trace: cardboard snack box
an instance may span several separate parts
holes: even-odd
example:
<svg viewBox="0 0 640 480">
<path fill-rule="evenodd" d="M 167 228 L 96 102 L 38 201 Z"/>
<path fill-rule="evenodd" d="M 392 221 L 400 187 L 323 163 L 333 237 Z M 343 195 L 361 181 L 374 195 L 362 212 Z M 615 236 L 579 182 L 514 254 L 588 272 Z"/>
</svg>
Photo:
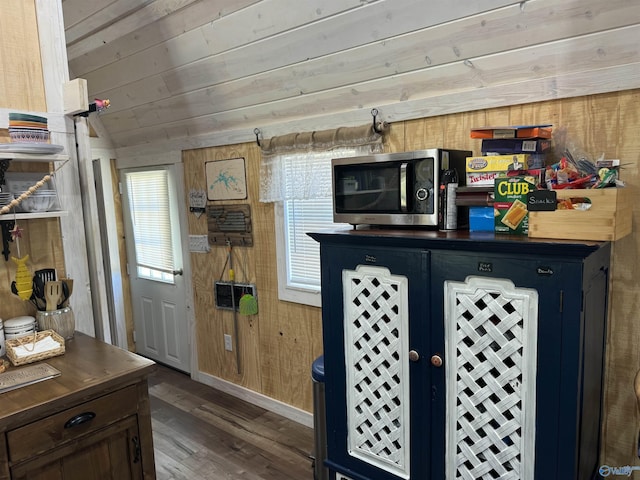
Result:
<svg viewBox="0 0 640 480">
<path fill-rule="evenodd" d="M 499 155 L 472 157 L 466 157 L 466 172 L 494 172 L 516 170 L 522 170 L 528 168 L 530 161 L 529 161 L 530 154 L 515 154 L 511 155 Z"/>
<path fill-rule="evenodd" d="M 467 186 L 475 187 L 494 186 L 496 178 L 505 178 L 515 176 L 521 176 L 534 177 L 533 180 L 537 186 L 540 184 L 544 177 L 544 170 L 540 169 L 529 169 L 527 170 L 504 171 L 494 172 L 467 172 L 466 175 Z"/>
<path fill-rule="evenodd" d="M 471 128 L 470 137 L 478 139 L 490 138 L 551 138 L 552 132 L 552 124 L 546 124 L 542 125 L 507 126 L 483 127 Z"/>
<path fill-rule="evenodd" d="M 506 172 L 503 171 L 499 172 L 466 172 L 466 182 L 467 186 L 479 187 L 482 186 L 493 186 L 495 182 L 495 179 L 501 177 L 506 178 Z"/>
<path fill-rule="evenodd" d="M 550 149 L 551 145 L 551 140 L 547 139 L 529 139 L 510 138 L 506 139 L 482 139 L 481 153 L 486 154 L 490 154 L 533 153 L 543 153 Z"/>
<path fill-rule="evenodd" d="M 527 204 L 527 197 L 528 193 L 536 188 L 535 180 L 530 176 L 511 176 L 513 177 L 501 178 L 496 179 L 494 189 L 494 232 L 499 233 L 523 235 L 527 235 L 529 230 L 529 226 Z"/>
</svg>

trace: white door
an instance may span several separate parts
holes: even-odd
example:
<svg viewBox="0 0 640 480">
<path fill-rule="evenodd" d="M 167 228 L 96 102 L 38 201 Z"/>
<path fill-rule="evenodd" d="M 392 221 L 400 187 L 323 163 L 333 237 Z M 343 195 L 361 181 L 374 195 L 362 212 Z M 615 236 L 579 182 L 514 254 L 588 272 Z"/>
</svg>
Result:
<svg viewBox="0 0 640 480">
<path fill-rule="evenodd" d="M 174 164 L 122 170 L 123 205 L 128 264 L 131 286 L 136 347 L 136 352 L 164 364 L 188 373 L 190 372 L 190 355 L 188 335 L 187 304 L 184 278 L 182 274 L 183 265 L 176 178 L 177 168 Z"/>
</svg>

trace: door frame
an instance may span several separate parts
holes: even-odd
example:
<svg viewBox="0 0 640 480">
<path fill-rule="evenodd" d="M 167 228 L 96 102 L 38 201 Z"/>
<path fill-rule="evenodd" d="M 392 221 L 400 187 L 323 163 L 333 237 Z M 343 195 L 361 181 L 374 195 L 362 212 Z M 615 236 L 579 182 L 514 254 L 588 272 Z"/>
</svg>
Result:
<svg viewBox="0 0 640 480">
<path fill-rule="evenodd" d="M 101 257 L 106 269 L 108 263 L 109 276 L 105 275 L 104 282 L 110 281 L 111 296 L 105 292 L 107 301 L 113 303 L 107 307 L 110 317 L 96 326 L 96 333 L 100 329 L 104 339 L 111 338 L 110 343 L 126 350 L 129 348 L 127 335 L 125 305 L 125 298 L 122 278 L 127 274 L 121 270 L 120 261 L 120 253 L 118 245 L 118 233 L 115 228 L 106 228 L 106 239 L 97 239 L 102 242 L 102 251 L 108 251 L 108 258 Z M 118 179 L 112 177 L 111 162 L 114 155 L 113 151 L 92 147 L 93 166 L 87 166 L 87 175 L 91 177 L 91 184 L 95 184 L 96 196 L 98 191 L 102 192 L 102 200 L 96 199 L 95 208 L 103 208 L 104 225 L 117 225 L 116 207 L 112 194 L 114 182 L 117 186 Z M 95 174 L 97 169 L 100 173 L 98 178 Z M 100 244 L 95 247 L 100 249 Z M 95 226 L 99 230 L 101 226 Z"/>
<path fill-rule="evenodd" d="M 195 320 L 193 304 L 193 290 L 190 257 L 186 199 L 184 187 L 184 168 L 181 151 L 173 151 L 158 155 L 127 157 L 119 157 L 116 161 L 116 167 L 118 171 L 118 177 L 120 177 L 120 170 L 130 168 L 151 167 L 171 164 L 176 166 L 175 177 L 178 214 L 179 229 L 182 245 L 183 275 L 185 291 L 185 303 L 187 318 L 187 340 L 190 350 L 190 374 L 193 379 L 197 368 L 197 356 L 196 343 L 193 341 L 195 337 Z M 119 253 L 126 256 L 126 252 Z"/>
</svg>

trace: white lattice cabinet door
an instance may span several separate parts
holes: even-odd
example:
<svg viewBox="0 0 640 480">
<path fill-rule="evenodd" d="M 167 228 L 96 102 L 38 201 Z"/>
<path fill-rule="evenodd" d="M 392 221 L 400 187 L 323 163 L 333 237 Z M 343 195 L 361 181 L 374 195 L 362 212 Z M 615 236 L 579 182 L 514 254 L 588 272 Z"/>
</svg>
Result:
<svg viewBox="0 0 640 480">
<path fill-rule="evenodd" d="M 376 266 L 359 266 L 354 270 L 344 270 L 343 275 L 346 385 L 348 430 L 348 453 L 353 456 L 401 478 L 410 478 L 410 427 L 408 337 L 409 329 L 408 281 L 405 276 L 391 274 L 387 268 Z"/>
<path fill-rule="evenodd" d="M 445 468 L 447 480 L 532 480 L 534 476 L 535 445 L 536 353 L 538 294 L 536 290 L 516 287 L 510 280 L 468 276 L 465 282 L 446 281 L 444 288 L 445 316 L 446 411 Z"/>
</svg>

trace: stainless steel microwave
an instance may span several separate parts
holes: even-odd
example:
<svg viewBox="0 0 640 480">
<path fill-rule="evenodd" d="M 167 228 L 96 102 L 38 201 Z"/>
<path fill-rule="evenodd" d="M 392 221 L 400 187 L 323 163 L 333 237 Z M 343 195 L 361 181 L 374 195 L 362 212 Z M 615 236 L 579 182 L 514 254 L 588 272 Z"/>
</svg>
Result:
<svg viewBox="0 0 640 480">
<path fill-rule="evenodd" d="M 357 224 L 410 226 L 437 226 L 441 207 L 438 194 L 440 185 L 441 173 L 448 169 L 456 169 L 460 185 L 465 184 L 465 158 L 472 156 L 472 151 L 433 148 L 424 150 L 389 154 L 377 154 L 355 157 L 332 159 L 333 215 L 334 222 Z"/>
</svg>

